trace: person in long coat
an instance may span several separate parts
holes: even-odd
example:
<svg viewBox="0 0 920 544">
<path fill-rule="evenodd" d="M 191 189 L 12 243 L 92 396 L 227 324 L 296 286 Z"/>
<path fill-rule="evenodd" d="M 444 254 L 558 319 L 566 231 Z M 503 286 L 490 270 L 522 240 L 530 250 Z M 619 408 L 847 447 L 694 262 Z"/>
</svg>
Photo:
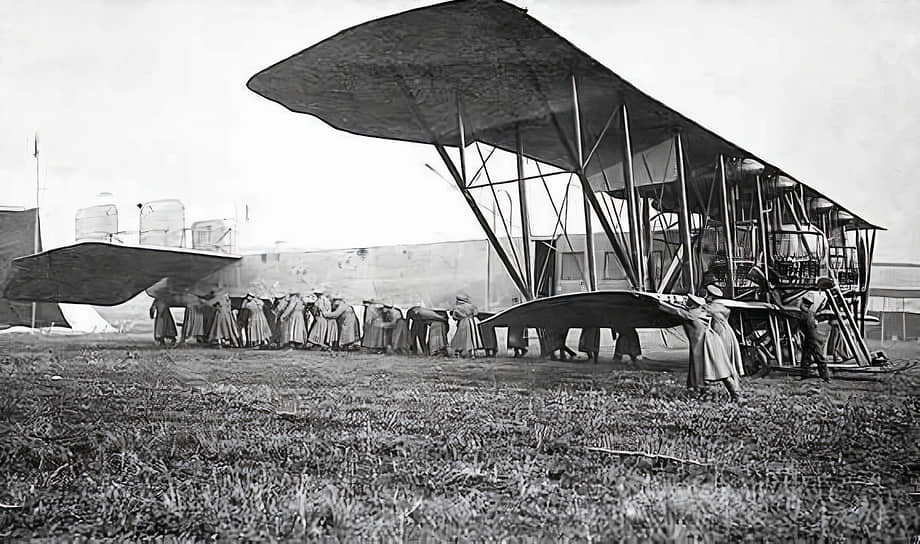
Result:
<svg viewBox="0 0 920 544">
<path fill-rule="evenodd" d="M 173 318 L 169 309 L 169 300 L 161 296 L 161 298 L 154 298 L 149 311 L 150 318 L 154 319 L 154 337 L 156 342 L 163 346 L 167 340 L 171 343 L 176 343 L 177 329 Z"/>
<path fill-rule="evenodd" d="M 479 331 L 486 357 L 494 357 L 497 353 L 497 338 L 494 326 L 479 324 Z M 483 320 L 495 315 L 492 313 L 478 312 L 477 317 L 479 320 Z"/>
<path fill-rule="evenodd" d="M 190 295 L 193 299 L 186 305 L 184 314 L 181 338 L 179 343 L 185 343 L 189 338 L 193 338 L 199 343 L 204 343 L 207 338 L 207 330 L 205 329 L 204 306 L 198 295 Z"/>
<path fill-rule="evenodd" d="M 526 354 L 529 346 L 528 329 L 522 326 L 509 326 L 507 332 L 507 348 L 513 350 L 515 358 L 521 357 Z"/>
<path fill-rule="evenodd" d="M 207 343 L 209 340 L 209 335 L 216 313 L 213 303 L 216 296 L 215 290 L 211 290 L 207 295 L 199 297 L 200 301 L 200 307 L 203 319 L 203 336 L 201 339 L 202 343 Z"/>
<path fill-rule="evenodd" d="M 334 296 L 332 299 L 332 310 L 327 312 L 323 311 L 323 317 L 327 319 L 335 319 L 338 330 L 338 339 L 337 348 L 344 350 L 348 350 L 355 349 L 361 339 L 358 321 L 356 314 L 353 308 L 347 304 L 342 296 Z"/>
<path fill-rule="evenodd" d="M 376 353 L 383 353 L 386 348 L 385 330 L 383 326 L 385 319 L 383 305 L 375 301 L 364 301 L 365 308 L 364 323 L 364 334 L 362 340 L 362 346 Z"/>
<path fill-rule="evenodd" d="M 719 381 L 724 385 L 733 401 L 739 399 L 737 382 L 738 377 L 733 366 L 729 360 L 721 338 L 710 326 L 711 316 L 704 307 L 705 299 L 689 293 L 686 303 L 687 307 L 683 308 L 659 301 L 659 309 L 680 318 L 689 343 L 689 364 L 687 386 L 692 389 L 702 387 L 708 381 Z"/>
<path fill-rule="evenodd" d="M 270 343 L 272 333 L 265 314 L 262 300 L 249 293 L 243 303 L 243 308 L 248 312 L 248 320 L 245 327 L 246 333 L 246 345 L 249 347 L 258 347 L 266 345 Z"/>
<path fill-rule="evenodd" d="M 384 321 L 383 326 L 385 330 L 385 340 L 387 348 L 398 354 L 409 354 L 409 335 L 408 324 L 400 309 L 389 305 L 385 305 Z"/>
<path fill-rule="evenodd" d="M 240 346 L 248 346 L 249 344 L 248 328 L 250 316 L 250 311 L 246 304 L 245 296 L 240 307 L 236 312 L 236 323 L 238 327 L 238 331 L 237 332 L 240 339 Z"/>
<path fill-rule="evenodd" d="M 281 327 L 280 345 L 288 345 L 295 347 L 299 346 L 305 343 L 307 334 L 304 319 L 304 305 L 299 293 L 290 293 L 279 307 Z"/>
<path fill-rule="evenodd" d="M 801 301 L 798 311 L 786 311 L 798 319 L 799 327 L 803 334 L 801 359 L 800 364 L 802 378 L 808 377 L 810 373 L 809 367 L 813 363 L 817 364 L 819 376 L 826 382 L 830 381 L 829 369 L 823 351 L 826 339 L 820 333 L 817 326 L 816 313 L 817 309 L 810 297 L 806 295 Z"/>
<path fill-rule="evenodd" d="M 209 333 L 209 342 L 221 346 L 240 347 L 242 344 L 238 332 L 238 327 L 232 312 L 232 305 L 230 297 L 227 293 L 223 293 L 211 299 L 211 305 L 216 309 Z"/>
<path fill-rule="evenodd" d="M 456 356 L 468 356 L 474 358 L 477 350 L 482 350 L 483 346 L 480 334 L 476 306 L 472 304 L 468 295 L 462 293 L 457 295 L 455 304 L 450 313 L 452 318 L 457 321 L 457 329 L 450 343 L 451 352 Z"/>
<path fill-rule="evenodd" d="M 428 328 L 427 350 L 429 355 L 448 355 L 450 345 L 448 341 L 449 323 L 447 312 L 444 310 L 432 310 L 436 318 L 430 320 Z"/>
<path fill-rule="evenodd" d="M 330 349 L 338 343 L 338 325 L 335 318 L 328 318 L 324 317 L 324 313 L 332 311 L 332 306 L 329 297 L 321 290 L 315 290 L 316 299 L 313 306 L 313 313 L 315 320 L 309 330 L 308 338 L 308 342 L 313 345 L 326 349 Z"/>
<path fill-rule="evenodd" d="M 274 296 L 270 306 L 265 307 L 268 321 L 271 329 L 271 344 L 277 346 L 282 345 L 283 328 L 282 323 L 281 314 L 284 305 L 286 301 L 286 297 L 282 297 Z"/>
<path fill-rule="evenodd" d="M 562 361 L 566 360 L 567 356 L 574 358 L 577 354 L 565 345 L 569 330 L 568 328 L 544 328 L 539 330 L 541 343 L 541 356 L 550 358 L 556 361 L 557 357 L 556 351 L 558 354 L 558 359 Z"/>
<path fill-rule="evenodd" d="M 721 289 L 714 285 L 710 285 L 706 287 L 707 291 L 705 310 L 712 316 L 711 327 L 721 338 L 730 362 L 734 369 L 738 377 L 745 375 L 744 371 L 740 345 L 736 336 L 729 322 L 731 312 L 729 308 L 717 300 L 723 296 Z"/>
<path fill-rule="evenodd" d="M 594 327 L 586 327 L 581 330 L 579 341 L 578 351 L 586 353 L 588 359 L 593 361 L 596 365 L 598 361 L 600 342 L 600 328 Z"/>
<path fill-rule="evenodd" d="M 633 361 L 641 360 L 643 358 L 642 353 L 641 346 L 638 334 L 635 328 L 625 328 L 613 331 L 616 341 L 614 356 L 614 361 L 620 361 L 627 356 Z"/>
<path fill-rule="evenodd" d="M 409 349 L 410 353 L 415 354 L 429 355 L 427 340 L 429 325 L 428 320 L 423 318 L 418 313 L 424 309 L 420 306 L 413 306 L 408 309 L 406 313 L 406 319 L 408 323 L 409 331 Z"/>
</svg>

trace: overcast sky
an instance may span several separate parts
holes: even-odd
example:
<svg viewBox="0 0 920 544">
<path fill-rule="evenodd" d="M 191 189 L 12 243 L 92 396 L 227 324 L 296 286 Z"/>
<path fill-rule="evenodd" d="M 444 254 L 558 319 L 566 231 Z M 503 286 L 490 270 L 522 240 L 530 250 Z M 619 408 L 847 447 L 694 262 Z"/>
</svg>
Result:
<svg viewBox="0 0 920 544">
<path fill-rule="evenodd" d="M 483 237 L 461 196 L 424 166 L 438 159 L 429 147 L 364 138 L 336 131 L 315 118 L 294 114 L 246 90 L 245 81 L 257 71 L 349 26 L 422 5 L 405 0 L 312 2 L 307 0 L 243 1 L 136 0 L 0 1 L 0 206 L 34 204 L 33 132 L 40 132 L 43 230 L 46 248 L 73 242 L 75 209 L 98 203 L 97 193 L 110 191 L 119 205 L 122 230 L 131 229 L 138 219 L 134 202 L 177 197 L 186 204 L 188 221 L 232 216 L 248 204 L 251 220 L 244 228 L 243 244 L 265 246 L 282 239 L 291 247 L 331 248 Z M 889 227 L 877 245 L 876 260 L 919 261 L 920 154 L 920 2 L 840 1 L 836 2 L 624 1 L 619 2 L 530 0 L 515 3 L 641 89 L 820 190 L 867 219 Z M 352 217 L 373 218 L 372 227 L 356 228 Z"/>
</svg>

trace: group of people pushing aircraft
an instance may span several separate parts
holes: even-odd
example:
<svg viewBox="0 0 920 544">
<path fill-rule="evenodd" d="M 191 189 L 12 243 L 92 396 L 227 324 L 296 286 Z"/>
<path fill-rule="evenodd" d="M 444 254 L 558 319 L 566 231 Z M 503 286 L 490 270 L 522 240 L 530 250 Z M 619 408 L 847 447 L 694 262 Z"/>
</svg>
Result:
<svg viewBox="0 0 920 544">
<path fill-rule="evenodd" d="M 223 347 L 278 348 L 284 347 L 338 351 L 351 351 L 364 348 L 372 352 L 474 357 L 478 354 L 495 355 L 497 348 L 494 330 L 479 325 L 480 313 L 467 294 L 457 294 L 455 303 L 448 311 L 415 306 L 403 313 L 398 307 L 372 300 L 364 301 L 363 335 L 355 309 L 340 295 L 330 296 L 317 288 L 309 298 L 296 293 L 277 298 L 269 304 L 251 293 L 246 295 L 237 309 L 228 295 L 211 293 L 186 306 L 181 337 L 169 309 L 171 304 L 167 298 L 156 298 L 150 308 L 150 316 L 154 321 L 154 337 L 159 344 L 178 343 L 182 344 L 193 338 L 199 343 Z M 517 357 L 527 352 L 527 337 L 522 330 L 509 336 L 509 346 Z M 453 337 L 448 340 L 451 318 L 455 323 Z"/>
<path fill-rule="evenodd" d="M 330 296 L 318 288 L 308 299 L 295 292 L 276 299 L 269 305 L 251 293 L 246 295 L 238 309 L 234 309 L 229 295 L 211 293 L 186 306 L 180 344 L 193 337 L 198 342 L 219 346 L 264 348 L 281 347 L 350 351 L 364 348 L 375 353 L 391 353 L 474 357 L 478 354 L 497 355 L 497 343 L 494 328 L 481 326 L 479 320 L 482 315 L 466 293 L 458 294 L 454 305 L 448 311 L 415 306 L 408 309 L 405 315 L 399 308 L 373 300 L 362 301 L 365 309 L 362 328 L 353 307 L 340 295 Z M 722 297 L 720 287 L 710 283 L 704 287 L 705 298 L 689 293 L 683 306 L 659 302 L 660 310 L 680 318 L 689 343 L 688 388 L 699 388 L 707 382 L 722 382 L 733 400 L 739 397 L 740 378 L 744 373 L 740 344 L 729 323 L 730 309 L 719 301 Z M 826 361 L 818 354 L 820 345 L 810 299 L 802 300 L 800 323 L 804 334 L 803 373 L 812 362 L 817 362 L 820 376 L 828 381 Z M 176 342 L 177 330 L 166 299 L 154 299 L 149 316 L 155 320 L 154 335 L 157 343 Z M 569 329 L 538 329 L 542 355 L 563 360 L 577 355 L 565 345 Z M 636 329 L 611 330 L 616 341 L 615 361 L 628 356 L 632 362 L 643 358 Z M 579 340 L 579 350 L 596 363 L 599 357 L 600 328 L 583 328 Z M 528 347 L 527 328 L 509 326 L 506 344 L 516 357 L 526 354 Z M 455 322 L 454 335 L 448 340 L 451 319 Z"/>
</svg>

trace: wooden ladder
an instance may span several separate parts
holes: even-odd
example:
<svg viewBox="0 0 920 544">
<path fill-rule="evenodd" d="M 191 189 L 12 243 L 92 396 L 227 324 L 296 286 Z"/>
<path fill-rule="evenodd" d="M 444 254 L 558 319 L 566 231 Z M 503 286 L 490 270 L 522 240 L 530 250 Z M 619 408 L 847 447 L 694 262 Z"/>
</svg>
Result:
<svg viewBox="0 0 920 544">
<path fill-rule="evenodd" d="M 841 336 L 855 357 L 858 366 L 869 366 L 872 361 L 872 357 L 861 335 L 850 307 L 843 294 L 837 282 L 832 279 L 824 283 L 824 291 L 827 295 L 828 303 L 838 322 Z"/>
</svg>

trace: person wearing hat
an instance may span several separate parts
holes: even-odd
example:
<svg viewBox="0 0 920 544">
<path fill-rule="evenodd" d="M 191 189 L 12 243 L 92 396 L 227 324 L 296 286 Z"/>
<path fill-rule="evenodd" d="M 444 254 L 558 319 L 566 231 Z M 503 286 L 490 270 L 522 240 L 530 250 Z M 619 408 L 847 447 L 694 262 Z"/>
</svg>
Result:
<svg viewBox="0 0 920 544">
<path fill-rule="evenodd" d="M 216 309 L 209 333 L 209 340 L 211 344 L 215 344 L 221 347 L 225 346 L 234 347 L 241 347 L 242 345 L 239 335 L 239 328 L 232 312 L 232 302 L 228 294 L 225 292 L 211 299 L 211 305 Z"/>
<path fill-rule="evenodd" d="M 364 318 L 364 333 L 361 345 L 375 353 L 384 353 L 386 348 L 385 330 L 382 325 L 385 319 L 383 305 L 375 300 L 365 300 L 363 303 L 365 307 Z"/>
<path fill-rule="evenodd" d="M 744 376 L 744 371 L 740 345 L 737 337 L 729 322 L 731 310 L 718 300 L 723 298 L 723 292 L 718 286 L 711 284 L 706 286 L 706 303 L 705 308 L 712 317 L 711 327 L 721 339 L 731 364 L 735 370 L 737 377 Z"/>
<path fill-rule="evenodd" d="M 344 298 L 340 295 L 336 295 L 331 298 L 332 308 L 330 312 L 323 312 L 323 317 L 327 319 L 334 319 L 337 325 L 338 331 L 338 341 L 337 348 L 343 350 L 352 350 L 357 348 L 361 338 L 357 316 L 353 308 L 345 302 Z"/>
<path fill-rule="evenodd" d="M 803 336 L 801 359 L 800 365 L 802 378 L 807 378 L 810 374 L 809 368 L 813 363 L 817 365 L 820 378 L 826 382 L 830 381 L 829 372 L 826 360 L 822 352 L 824 347 L 824 340 L 818 330 L 816 315 L 817 309 L 811 296 L 807 294 L 801 299 L 797 317 Z"/>
<path fill-rule="evenodd" d="M 445 311 L 436 310 L 419 305 L 408 309 L 406 316 L 409 323 L 409 352 L 425 355 L 435 355 L 443 352 L 448 346 L 446 336 L 448 319 Z"/>
<path fill-rule="evenodd" d="M 659 309 L 681 319 L 684 331 L 689 343 L 689 362 L 687 386 L 692 389 L 700 388 L 708 381 L 722 382 L 734 402 L 739 399 L 737 378 L 738 377 L 729 359 L 721 339 L 710 326 L 711 317 L 704 307 L 705 299 L 691 293 L 687 295 L 686 309 L 660 300 Z"/>
<path fill-rule="evenodd" d="M 170 307 L 169 300 L 165 297 L 156 297 L 153 301 L 149 310 L 150 318 L 154 319 L 154 337 L 157 344 L 164 345 L 167 340 L 172 344 L 175 344 L 177 335 L 177 329 L 169 308 Z"/>
<path fill-rule="evenodd" d="M 263 301 L 257 297 L 252 293 L 247 293 L 246 297 L 243 302 L 242 307 L 246 312 L 248 316 L 244 326 L 241 322 L 241 326 L 245 332 L 245 341 L 247 347 L 261 347 L 270 343 L 272 332 L 265 314 Z"/>
<path fill-rule="evenodd" d="M 205 322 L 203 304 L 200 295 L 189 295 L 184 314 L 181 337 L 178 343 L 183 344 L 190 338 L 195 338 L 197 343 L 204 343 L 206 340 Z"/>
<path fill-rule="evenodd" d="M 331 301 L 325 293 L 324 289 L 318 288 L 314 290 L 315 300 L 312 313 L 315 319 L 309 330 L 307 341 L 312 345 L 319 347 L 324 350 L 332 349 L 338 342 L 338 326 L 335 318 L 330 318 L 324 317 L 324 314 L 332 311 Z"/>
<path fill-rule="evenodd" d="M 477 315 L 479 310 L 471 302 L 471 298 L 465 293 L 459 293 L 456 297 L 456 302 L 450 313 L 451 317 L 457 321 L 456 331 L 450 343 L 450 351 L 455 356 L 459 356 L 475 358 L 476 351 L 484 348 L 481 340 Z"/>
<path fill-rule="evenodd" d="M 283 346 L 298 347 L 302 345 L 306 342 L 307 333 L 304 315 L 304 303 L 299 293 L 290 293 L 278 308 L 281 326 L 280 327 L 281 333 L 280 344 Z"/>
</svg>

